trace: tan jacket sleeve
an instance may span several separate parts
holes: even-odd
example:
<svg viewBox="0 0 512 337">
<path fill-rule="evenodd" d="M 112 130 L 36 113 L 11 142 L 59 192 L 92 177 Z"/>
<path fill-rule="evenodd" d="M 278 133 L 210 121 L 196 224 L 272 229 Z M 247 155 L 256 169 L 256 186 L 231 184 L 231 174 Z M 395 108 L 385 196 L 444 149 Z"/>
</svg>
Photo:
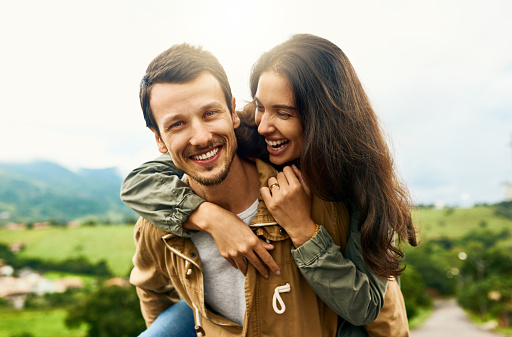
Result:
<svg viewBox="0 0 512 337">
<path fill-rule="evenodd" d="M 132 270 L 130 277 L 130 283 L 136 286 L 137 293 L 140 301 L 141 311 L 148 328 L 161 312 L 180 300 L 179 296 L 165 270 L 165 245 L 160 240 L 160 236 L 167 234 L 160 230 L 144 219 L 140 218 L 135 227 L 135 239 L 136 251 L 133 257 L 134 268 Z"/>
<path fill-rule="evenodd" d="M 388 283 L 387 289 L 385 295 L 384 304 L 376 320 L 364 326 L 371 337 L 386 337 L 390 336 L 399 337 L 408 337 L 409 335 L 408 321 L 406 311 L 403 295 L 395 278 L 392 278 Z"/>
</svg>

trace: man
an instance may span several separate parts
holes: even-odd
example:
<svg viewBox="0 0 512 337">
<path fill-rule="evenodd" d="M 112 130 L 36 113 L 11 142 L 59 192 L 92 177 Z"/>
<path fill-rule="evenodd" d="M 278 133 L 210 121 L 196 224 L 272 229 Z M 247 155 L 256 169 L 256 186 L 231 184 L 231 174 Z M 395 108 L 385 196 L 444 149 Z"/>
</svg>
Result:
<svg viewBox="0 0 512 337">
<path fill-rule="evenodd" d="M 253 162 L 242 159 L 236 153 L 237 145 L 234 130 L 240 125 L 226 75 L 217 60 L 209 52 L 184 44 L 171 47 L 152 61 L 141 84 L 141 101 L 147 126 L 153 131 L 160 152 L 170 154 L 176 167 L 186 173 L 186 180 L 197 195 L 236 214 L 253 227 L 255 234 L 274 243 L 273 257 L 280 267 L 280 274 L 263 277 L 249 264 L 246 276 L 232 266 L 220 255 L 212 237 L 206 232 L 197 233 L 189 239 L 166 233 L 141 217 L 134 230 L 137 250 L 134 256 L 134 267 L 130 280 L 137 288 L 143 314 L 148 326 L 167 308 L 177 301 L 175 288 L 194 311 L 197 335 L 218 336 L 336 336 L 338 316 L 322 302 L 300 273 L 291 256 L 291 241 L 285 231 L 277 225 L 258 197 L 260 187 L 266 185 L 270 177 L 276 174 L 275 170 L 263 162 Z"/>
</svg>

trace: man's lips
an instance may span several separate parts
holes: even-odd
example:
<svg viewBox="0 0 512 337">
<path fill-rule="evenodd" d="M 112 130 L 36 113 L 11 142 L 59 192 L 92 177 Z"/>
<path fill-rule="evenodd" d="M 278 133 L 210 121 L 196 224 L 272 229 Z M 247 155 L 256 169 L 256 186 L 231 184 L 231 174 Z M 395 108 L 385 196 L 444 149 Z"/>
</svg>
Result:
<svg viewBox="0 0 512 337">
<path fill-rule="evenodd" d="M 189 157 L 192 159 L 198 161 L 203 161 L 208 160 L 212 158 L 219 152 L 220 148 L 220 146 L 217 146 L 212 149 L 202 153 L 196 154 Z"/>
</svg>

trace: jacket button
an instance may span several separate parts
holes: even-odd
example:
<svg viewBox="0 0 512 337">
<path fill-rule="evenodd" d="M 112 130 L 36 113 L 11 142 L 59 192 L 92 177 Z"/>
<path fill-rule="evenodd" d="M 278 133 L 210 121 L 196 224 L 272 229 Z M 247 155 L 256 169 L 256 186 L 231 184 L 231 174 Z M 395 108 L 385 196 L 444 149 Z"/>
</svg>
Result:
<svg viewBox="0 0 512 337">
<path fill-rule="evenodd" d="M 191 255 L 192 258 L 194 258 L 198 255 L 194 252 L 192 252 Z"/>
<path fill-rule="evenodd" d="M 281 228 L 280 227 L 279 232 L 281 235 L 285 235 L 286 233 L 285 229 Z"/>
</svg>

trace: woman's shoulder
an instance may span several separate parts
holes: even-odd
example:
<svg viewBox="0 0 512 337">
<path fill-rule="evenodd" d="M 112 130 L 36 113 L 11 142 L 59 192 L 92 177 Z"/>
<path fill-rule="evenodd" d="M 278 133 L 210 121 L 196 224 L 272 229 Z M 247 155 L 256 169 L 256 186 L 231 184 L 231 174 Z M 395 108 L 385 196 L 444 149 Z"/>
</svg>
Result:
<svg viewBox="0 0 512 337">
<path fill-rule="evenodd" d="M 344 248 L 350 231 L 350 218 L 348 208 L 344 202 L 333 202 L 324 200 L 314 195 L 312 197 L 312 208 L 311 213 L 313 221 L 318 224 L 324 226 L 327 231 L 332 237 L 335 243 L 343 248 Z"/>
</svg>

